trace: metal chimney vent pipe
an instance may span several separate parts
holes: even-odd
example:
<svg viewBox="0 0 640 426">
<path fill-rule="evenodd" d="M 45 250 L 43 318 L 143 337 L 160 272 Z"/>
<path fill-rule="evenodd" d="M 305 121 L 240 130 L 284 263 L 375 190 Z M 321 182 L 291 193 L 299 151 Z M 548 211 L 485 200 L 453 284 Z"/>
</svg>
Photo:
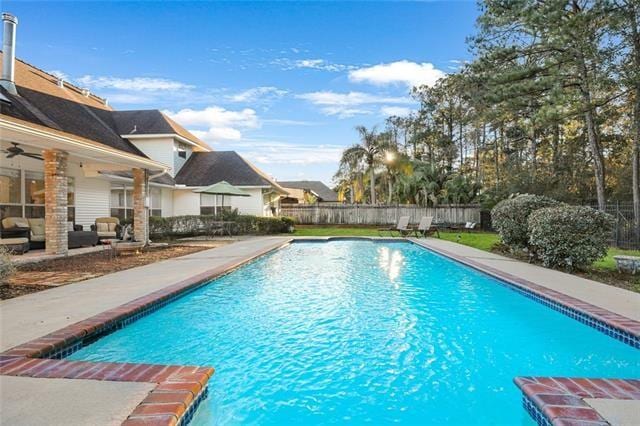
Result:
<svg viewBox="0 0 640 426">
<path fill-rule="evenodd" d="M 15 82 L 15 59 L 16 37 L 16 29 L 18 22 L 16 17 L 8 13 L 2 13 L 3 29 L 3 48 L 2 73 L 0 81 L 0 85 L 6 89 L 10 93 L 16 95 L 17 93 Z"/>
</svg>

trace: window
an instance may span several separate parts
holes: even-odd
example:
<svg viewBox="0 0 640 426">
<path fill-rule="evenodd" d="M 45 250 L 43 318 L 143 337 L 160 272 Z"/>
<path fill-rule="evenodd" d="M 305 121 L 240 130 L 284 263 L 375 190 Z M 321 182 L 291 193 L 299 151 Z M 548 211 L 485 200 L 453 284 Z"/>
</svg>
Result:
<svg viewBox="0 0 640 426">
<path fill-rule="evenodd" d="M 70 177 L 68 179 L 67 197 L 68 209 L 68 216 L 67 221 L 75 223 L 75 182 L 74 178 Z"/>
<path fill-rule="evenodd" d="M 2 218 L 9 217 L 43 218 L 45 215 L 45 199 L 44 176 L 43 172 L 29 171 L 23 171 L 16 169 L 4 168 L 0 168 L 0 214 Z M 68 201 L 68 221 L 75 221 L 75 180 L 69 176 L 68 181 L 67 203 Z"/>
<path fill-rule="evenodd" d="M 132 192 L 130 188 L 128 189 L 123 185 L 119 187 L 112 187 L 110 201 L 110 215 L 113 217 L 117 217 L 121 220 L 133 217 L 133 209 Z"/>
<path fill-rule="evenodd" d="M 215 195 L 202 193 L 200 195 L 200 215 L 213 215 L 215 210 Z"/>
<path fill-rule="evenodd" d="M 150 209 L 151 207 L 150 214 L 152 216 L 162 216 L 162 193 L 161 189 L 153 186 L 150 190 L 150 198 L 151 204 Z"/>
<path fill-rule="evenodd" d="M 213 215 L 217 213 L 220 213 L 224 210 L 229 212 L 233 210 L 231 206 L 221 206 L 218 199 L 218 195 L 202 193 L 200 195 L 200 215 Z"/>
<path fill-rule="evenodd" d="M 110 201 L 110 215 L 113 217 L 117 217 L 121 220 L 129 219 L 133 218 L 133 188 L 122 185 L 117 187 L 112 187 Z M 151 187 L 149 192 L 150 204 L 150 216 L 161 216 L 162 209 L 161 206 L 161 189 L 156 187 Z"/>
<path fill-rule="evenodd" d="M 45 195 L 44 178 L 44 174 L 40 172 L 29 171 L 25 171 L 25 205 L 44 205 Z"/>
<path fill-rule="evenodd" d="M 20 170 L 0 167 L 0 215 L 2 218 L 15 216 L 22 217 L 21 177 Z"/>
<path fill-rule="evenodd" d="M 187 155 L 187 154 L 186 150 L 178 148 L 178 156 L 181 158 L 186 159 Z"/>
</svg>

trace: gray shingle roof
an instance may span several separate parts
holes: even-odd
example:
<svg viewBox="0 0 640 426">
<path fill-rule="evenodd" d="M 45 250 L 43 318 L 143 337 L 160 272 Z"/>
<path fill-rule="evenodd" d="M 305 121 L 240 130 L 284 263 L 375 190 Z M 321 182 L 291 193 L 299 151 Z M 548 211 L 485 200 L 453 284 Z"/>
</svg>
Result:
<svg viewBox="0 0 640 426">
<path fill-rule="evenodd" d="M 131 143 L 121 138 L 114 129 L 114 124 L 109 111 L 58 97 L 17 85 L 19 96 L 12 95 L 3 89 L 2 94 L 10 100 L 11 104 L 2 103 L 0 107 L 0 113 L 29 122 L 89 139 L 116 149 L 140 156 L 147 157 Z"/>
<path fill-rule="evenodd" d="M 118 132 L 120 135 L 137 134 L 163 134 L 174 133 L 173 129 L 164 119 L 164 117 L 159 110 L 129 110 L 125 111 L 113 111 L 112 116 Z"/>
<path fill-rule="evenodd" d="M 280 186 L 244 159 L 234 151 L 217 151 L 213 152 L 194 152 L 183 166 L 175 177 L 176 184 L 180 184 L 188 186 L 208 186 L 224 180 L 233 185 L 240 186 L 272 186 L 280 189 Z"/>
<path fill-rule="evenodd" d="M 321 201 L 328 202 L 337 202 L 338 198 L 337 193 L 320 181 L 314 181 L 304 180 L 300 181 L 277 181 L 283 188 L 300 189 L 311 191 L 316 194 L 321 198 Z"/>
<path fill-rule="evenodd" d="M 177 134 L 182 137 L 206 148 L 209 149 L 207 144 L 185 129 L 159 110 L 129 110 L 127 111 L 112 111 L 112 116 L 118 132 L 121 135 L 169 134 Z"/>
<path fill-rule="evenodd" d="M 128 111 L 115 111 L 107 105 L 105 100 L 92 94 L 85 93 L 79 88 L 66 82 L 59 86 L 58 78 L 18 59 L 15 63 L 16 67 L 15 82 L 18 95 L 12 95 L 3 88 L 0 89 L 0 95 L 8 101 L 0 102 L 0 114 L 88 139 L 131 154 L 146 157 L 135 145 L 120 136 L 129 133 L 137 124 L 138 134 L 150 134 L 155 133 L 176 134 L 199 145 L 204 149 L 210 149 L 206 144 L 158 110 Z M 0 50 L 0 61 L 3 56 Z"/>
</svg>

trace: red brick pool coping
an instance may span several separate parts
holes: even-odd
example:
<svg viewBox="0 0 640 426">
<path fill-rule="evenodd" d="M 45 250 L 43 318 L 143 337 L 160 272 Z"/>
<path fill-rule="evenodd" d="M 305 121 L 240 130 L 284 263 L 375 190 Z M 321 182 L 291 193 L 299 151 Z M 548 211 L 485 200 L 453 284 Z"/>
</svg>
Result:
<svg viewBox="0 0 640 426">
<path fill-rule="evenodd" d="M 213 367 L 124 363 L 72 361 L 51 358 L 66 356 L 84 340 L 99 336 L 163 306 L 177 297 L 268 253 L 289 244 L 290 239 L 279 244 L 266 248 L 251 256 L 238 261 L 226 263 L 163 288 L 106 311 L 0 353 L 0 375 L 40 378 L 57 378 L 156 383 L 155 387 L 122 424 L 128 426 L 158 426 L 177 425 L 190 418 L 201 399 L 207 395 L 207 384 L 214 371 Z"/>
<path fill-rule="evenodd" d="M 192 406 L 206 391 L 207 382 L 214 372 L 213 368 L 193 366 L 140 364 L 132 363 L 114 363 L 73 361 L 0 355 L 0 374 L 24 377 L 53 379 L 58 378 L 109 381 L 156 383 L 156 385 L 148 395 L 136 408 L 122 424 L 127 426 L 148 425 L 176 425 L 188 412 Z"/>
<path fill-rule="evenodd" d="M 541 424 L 548 424 L 562 426 L 604 426 L 610 424 L 597 411 L 584 401 L 585 398 L 600 398 L 622 400 L 640 400 L 640 380 L 628 379 L 599 379 L 551 377 L 519 377 L 514 380 L 523 393 L 525 407 L 532 417 Z"/>
</svg>

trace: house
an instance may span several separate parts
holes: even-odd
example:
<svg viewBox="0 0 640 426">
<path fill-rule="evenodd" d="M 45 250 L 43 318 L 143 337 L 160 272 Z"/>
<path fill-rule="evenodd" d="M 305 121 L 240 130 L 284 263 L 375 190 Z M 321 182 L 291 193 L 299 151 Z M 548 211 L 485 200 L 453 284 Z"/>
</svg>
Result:
<svg viewBox="0 0 640 426">
<path fill-rule="evenodd" d="M 281 186 L 237 153 L 228 151 L 217 152 L 159 110 L 129 111 L 115 111 L 106 100 L 16 58 L 15 51 L 16 18 L 8 14 L 2 14 L 4 33 L 0 92 L 0 217 L 45 218 L 46 248 L 49 253 L 67 253 L 66 235 L 70 222 L 88 228 L 99 217 L 115 216 L 121 219 L 133 219 L 136 240 L 147 241 L 148 216 L 167 216 L 209 213 L 213 205 L 219 202 L 214 195 L 195 192 L 223 180 L 241 188 L 252 196 L 225 199 L 225 205 L 238 209 L 240 213 L 267 216 L 277 214 L 281 197 L 287 194 Z"/>
<path fill-rule="evenodd" d="M 338 202 L 338 194 L 330 188 L 320 181 L 315 181 L 304 180 L 300 181 L 281 181 L 277 182 L 290 194 L 280 201 L 284 204 L 310 204 L 318 202 Z"/>
</svg>

